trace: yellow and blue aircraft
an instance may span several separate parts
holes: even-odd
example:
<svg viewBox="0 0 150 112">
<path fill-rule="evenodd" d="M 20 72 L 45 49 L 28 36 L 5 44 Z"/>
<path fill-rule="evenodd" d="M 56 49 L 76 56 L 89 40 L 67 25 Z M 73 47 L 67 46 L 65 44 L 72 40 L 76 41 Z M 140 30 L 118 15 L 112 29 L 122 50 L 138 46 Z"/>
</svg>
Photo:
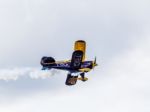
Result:
<svg viewBox="0 0 150 112">
<path fill-rule="evenodd" d="M 67 79 L 66 80 L 65 84 L 68 85 L 75 85 L 77 81 L 77 80 L 86 81 L 89 79 L 85 77 L 85 73 L 89 72 L 90 71 L 96 66 L 97 66 L 96 59 L 96 57 L 94 61 L 85 61 L 86 44 L 86 42 L 82 40 L 79 40 L 75 42 L 74 47 L 74 52 L 73 52 L 71 60 L 65 61 L 54 61 L 56 60 L 52 57 L 43 57 L 41 60 L 41 65 L 43 66 L 42 70 L 49 70 L 53 68 L 56 69 L 64 70 L 68 71 Z M 81 77 L 79 79 L 78 77 L 79 73 Z M 78 75 L 73 75 L 76 74 Z"/>
</svg>

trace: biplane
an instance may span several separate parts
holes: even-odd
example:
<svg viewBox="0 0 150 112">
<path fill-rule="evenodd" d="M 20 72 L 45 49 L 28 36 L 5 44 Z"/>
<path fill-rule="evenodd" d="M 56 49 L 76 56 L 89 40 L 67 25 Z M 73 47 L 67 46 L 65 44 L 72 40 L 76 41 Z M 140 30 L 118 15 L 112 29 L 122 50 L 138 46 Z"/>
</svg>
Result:
<svg viewBox="0 0 150 112">
<path fill-rule="evenodd" d="M 82 40 L 79 40 L 75 42 L 74 47 L 74 53 L 73 51 L 71 60 L 63 61 L 54 61 L 56 60 L 52 57 L 45 57 L 47 56 L 42 57 L 41 61 L 41 65 L 43 66 L 42 70 L 49 70 L 53 68 L 53 69 L 57 69 L 64 70 L 68 71 L 67 78 L 65 84 L 71 86 L 71 85 L 75 85 L 77 81 L 77 80 L 86 81 L 89 79 L 86 77 L 85 78 L 85 73 L 89 72 L 90 71 L 96 66 L 97 66 L 96 59 L 96 57 L 94 61 L 86 61 L 85 59 L 86 55 L 85 57 L 86 47 L 86 42 Z"/>
</svg>

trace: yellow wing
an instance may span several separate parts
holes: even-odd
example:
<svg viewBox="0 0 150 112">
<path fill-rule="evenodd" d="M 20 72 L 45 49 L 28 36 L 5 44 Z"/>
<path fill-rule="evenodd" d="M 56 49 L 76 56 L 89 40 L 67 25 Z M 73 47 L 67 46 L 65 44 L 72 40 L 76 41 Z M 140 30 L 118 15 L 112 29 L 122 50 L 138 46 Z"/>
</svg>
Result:
<svg viewBox="0 0 150 112">
<path fill-rule="evenodd" d="M 74 48 L 75 52 L 77 50 L 79 50 L 83 52 L 83 57 L 82 62 L 85 61 L 85 57 L 86 47 L 86 42 L 82 40 L 79 40 L 75 42 Z"/>
</svg>

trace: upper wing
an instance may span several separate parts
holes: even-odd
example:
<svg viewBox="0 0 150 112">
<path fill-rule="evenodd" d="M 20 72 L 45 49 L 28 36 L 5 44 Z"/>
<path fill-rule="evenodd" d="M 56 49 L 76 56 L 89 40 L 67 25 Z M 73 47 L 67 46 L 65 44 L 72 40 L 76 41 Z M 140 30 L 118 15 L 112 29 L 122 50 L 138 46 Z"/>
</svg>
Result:
<svg viewBox="0 0 150 112">
<path fill-rule="evenodd" d="M 85 61 L 85 57 L 86 47 L 86 42 L 82 40 L 79 40 L 75 42 L 74 49 L 75 51 L 79 50 L 83 52 L 82 62 Z"/>
<path fill-rule="evenodd" d="M 79 50 L 73 52 L 70 66 L 72 70 L 73 69 L 76 70 L 81 68 L 81 65 L 83 57 L 83 52 Z"/>
</svg>

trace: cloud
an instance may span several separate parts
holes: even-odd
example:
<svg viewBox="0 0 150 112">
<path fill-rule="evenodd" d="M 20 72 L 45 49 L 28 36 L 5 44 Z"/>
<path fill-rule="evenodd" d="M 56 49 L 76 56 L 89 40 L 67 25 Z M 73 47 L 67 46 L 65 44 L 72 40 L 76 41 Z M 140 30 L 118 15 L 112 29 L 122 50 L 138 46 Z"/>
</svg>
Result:
<svg viewBox="0 0 150 112">
<path fill-rule="evenodd" d="M 150 110 L 149 105 L 150 100 L 149 93 L 149 53 L 149 28 L 150 22 L 149 9 L 149 0 L 139 1 L 132 0 L 122 1 L 117 0 L 113 1 L 108 0 L 102 1 L 95 0 L 91 1 L 78 0 L 74 1 L 64 0 L 66 1 L 55 0 L 57 1 L 42 0 L 20 1 L 16 0 L 14 1 L 2 0 L 0 3 L 1 8 L 0 13 L 1 16 L 0 21 L 1 26 L 0 27 L 1 32 L 0 35 L 0 50 L 1 54 L 0 59 L 0 79 L 9 81 L 6 83 L 5 81 L 0 81 L 0 93 L 1 91 L 0 111 L 7 112 L 15 112 L 26 111 L 31 112 L 35 111 L 37 112 L 46 111 L 44 112 L 53 111 L 92 111 L 97 112 L 101 111 L 106 112 L 110 111 L 115 112 L 125 111 L 131 112 L 135 111 L 138 112 Z M 57 59 L 70 59 L 73 50 L 72 48 L 74 41 L 79 39 L 83 39 L 87 41 L 87 58 L 90 59 L 97 55 L 99 67 L 94 69 L 96 70 L 88 74 L 89 80 L 88 82 L 82 83 L 78 81 L 77 85 L 72 87 L 66 87 L 64 83 L 66 77 L 65 73 L 59 73 L 63 75 L 55 75 L 51 80 L 47 79 L 53 74 L 49 73 L 41 73 L 39 66 L 40 66 L 39 62 L 41 57 L 45 55 L 54 57 Z M 37 80 L 30 80 L 30 77 Z M 16 81 L 10 81 L 11 80 L 18 80 Z M 14 68 L 12 69 L 6 69 L 8 68 Z"/>
<path fill-rule="evenodd" d="M 150 46 L 149 41 L 148 34 L 141 42 L 137 43 L 130 49 L 121 53 L 111 60 L 107 67 L 102 65 L 94 69 L 96 70 L 88 74 L 90 79 L 88 82 L 82 83 L 79 80 L 76 86 L 70 87 L 65 86 L 52 93 L 53 89 L 47 89 L 43 91 L 38 91 L 37 93 L 31 94 L 27 96 L 23 96 L 19 98 L 12 103 L 7 103 L 1 108 L 5 112 L 13 111 L 16 112 L 24 111 L 22 112 L 29 111 L 29 112 L 36 111 L 38 112 L 43 111 L 47 112 L 50 111 L 64 111 L 69 112 L 70 110 L 73 112 L 80 111 L 84 111 L 88 112 L 92 111 L 99 112 L 99 111 L 108 112 L 108 111 L 115 112 L 126 111 L 131 112 L 135 111 L 137 112 L 146 111 L 150 111 L 149 104 L 150 99 L 149 94 L 150 93 L 149 86 L 149 70 L 150 60 L 149 55 L 150 55 L 148 51 Z M 73 107 L 78 106 L 75 108 Z"/>
<path fill-rule="evenodd" d="M 34 66 L 39 67 L 39 61 L 42 56 L 45 55 L 53 56 L 57 59 L 67 59 L 71 57 L 72 49 L 73 44 L 75 40 L 80 39 L 86 40 L 89 45 L 88 51 L 87 52 L 89 57 L 92 58 L 93 56 L 92 54 L 100 55 L 102 57 L 109 59 L 113 56 L 131 46 L 132 46 L 131 39 L 135 38 L 135 40 L 139 39 L 139 35 L 141 35 L 145 26 L 149 26 L 149 22 L 150 18 L 147 13 L 149 9 L 148 2 L 150 1 L 146 0 L 144 2 L 136 1 L 132 0 L 124 2 L 116 0 L 112 2 L 111 0 L 101 1 L 96 0 L 92 1 L 69 1 L 65 0 L 63 2 L 59 0 L 55 1 L 42 0 L 44 1 L 42 3 L 41 0 L 35 1 L 36 0 L 28 1 L 17 1 L 17 0 L 13 2 L 1 1 L 2 10 L 0 11 L 1 16 L 0 20 L 1 25 L 0 44 L 0 49 L 1 55 L 0 60 L 1 62 L 0 67 L 23 66 Z M 94 48 L 99 48 L 98 53 Z M 67 52 L 60 52 L 60 48 L 61 49 Z M 90 45 L 95 45 L 94 47 Z"/>
<path fill-rule="evenodd" d="M 26 77 L 28 76 L 29 78 L 36 79 L 41 78 L 43 79 L 48 78 L 56 74 L 58 74 L 58 71 L 54 69 L 50 70 L 40 70 L 40 68 L 33 68 L 29 67 L 27 68 L 20 68 L 4 69 L 0 69 L 0 80 L 6 80 L 4 81 L 14 80 L 18 80 L 16 79 Z"/>
</svg>

